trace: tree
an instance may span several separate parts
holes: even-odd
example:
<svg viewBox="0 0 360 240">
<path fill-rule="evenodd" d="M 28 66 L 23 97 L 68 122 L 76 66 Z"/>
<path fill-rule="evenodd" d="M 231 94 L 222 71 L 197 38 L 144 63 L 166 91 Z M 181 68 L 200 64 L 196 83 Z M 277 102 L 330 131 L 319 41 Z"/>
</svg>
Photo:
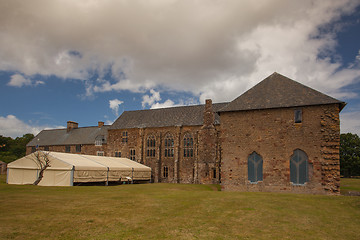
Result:
<svg viewBox="0 0 360 240">
<path fill-rule="evenodd" d="M 26 155 L 26 147 L 27 143 L 31 141 L 34 137 L 34 135 L 32 134 L 26 134 L 21 137 L 16 137 L 18 138 L 13 139 L 10 137 L 5 137 L 1 135 L 0 136 L 0 160 L 5 162 L 8 163 L 13 161 Z"/>
<path fill-rule="evenodd" d="M 34 159 L 37 165 L 39 166 L 40 170 L 37 180 L 32 184 L 34 185 L 38 185 L 42 179 L 43 177 L 44 172 L 49 166 L 50 168 L 50 160 L 48 156 L 49 153 L 45 153 L 41 151 L 38 151 L 34 153 Z"/>
<path fill-rule="evenodd" d="M 360 176 L 360 139 L 358 135 L 350 133 L 345 133 L 347 134 L 341 134 L 340 137 L 340 170 L 341 174 L 345 177 L 358 176 Z"/>
</svg>

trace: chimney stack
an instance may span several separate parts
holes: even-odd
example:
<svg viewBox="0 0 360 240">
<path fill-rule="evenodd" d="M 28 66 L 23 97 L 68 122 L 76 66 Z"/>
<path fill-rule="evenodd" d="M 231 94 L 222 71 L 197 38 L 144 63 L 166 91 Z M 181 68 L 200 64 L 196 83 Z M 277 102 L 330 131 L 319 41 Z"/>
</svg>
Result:
<svg viewBox="0 0 360 240">
<path fill-rule="evenodd" d="M 73 129 L 77 129 L 78 127 L 78 123 L 77 122 L 69 121 L 67 123 L 67 132 L 71 131 Z"/>
<path fill-rule="evenodd" d="M 100 121 L 98 123 L 98 128 L 100 128 L 104 126 L 104 122 Z"/>
<path fill-rule="evenodd" d="M 212 104 L 212 100 L 210 99 L 206 99 L 205 106 L 204 114 L 204 118 L 203 127 L 213 127 L 214 125 L 215 116 L 213 111 Z"/>
</svg>

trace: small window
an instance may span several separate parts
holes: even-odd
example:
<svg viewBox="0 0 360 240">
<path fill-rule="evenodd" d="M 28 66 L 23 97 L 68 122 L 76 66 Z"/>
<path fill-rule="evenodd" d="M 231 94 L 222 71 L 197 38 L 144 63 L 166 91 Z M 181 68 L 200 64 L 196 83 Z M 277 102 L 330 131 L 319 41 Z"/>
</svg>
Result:
<svg viewBox="0 0 360 240">
<path fill-rule="evenodd" d="M 130 149 L 130 159 L 135 161 L 135 149 Z"/>
<path fill-rule="evenodd" d="M 302 110 L 300 109 L 298 109 L 294 111 L 294 119 L 295 123 L 302 123 Z"/>
<path fill-rule="evenodd" d="M 121 157 L 121 152 L 120 151 L 116 151 L 115 153 L 115 157 Z"/>
<path fill-rule="evenodd" d="M 66 153 L 70 153 L 70 146 L 65 146 L 65 151 Z"/>
<path fill-rule="evenodd" d="M 168 177 L 168 167 L 166 166 L 164 166 L 163 171 L 163 177 L 166 178 Z"/>
<path fill-rule="evenodd" d="M 290 181 L 295 185 L 301 185 L 305 184 L 308 180 L 308 158 L 305 152 L 299 149 L 296 149 L 291 157 L 290 162 Z"/>
<path fill-rule="evenodd" d="M 252 183 L 256 183 L 263 180 L 263 160 L 261 156 L 255 152 L 253 152 L 248 158 L 248 180 Z"/>
<path fill-rule="evenodd" d="M 81 145 L 76 145 L 76 152 L 81 152 Z"/>
<path fill-rule="evenodd" d="M 36 152 L 36 147 L 32 147 L 31 150 L 32 153 Z"/>
<path fill-rule="evenodd" d="M 97 151 L 97 156 L 104 156 L 104 151 Z"/>
<path fill-rule="evenodd" d="M 45 146 L 44 149 L 44 151 L 49 151 L 49 146 Z"/>
<path fill-rule="evenodd" d="M 213 170 L 213 179 L 214 179 L 218 178 L 215 176 L 217 176 L 216 172 L 217 174 L 216 168 L 211 169 Z"/>
<path fill-rule="evenodd" d="M 127 131 L 123 131 L 122 134 L 122 141 L 123 143 L 127 143 L 128 141 L 128 132 Z"/>
</svg>

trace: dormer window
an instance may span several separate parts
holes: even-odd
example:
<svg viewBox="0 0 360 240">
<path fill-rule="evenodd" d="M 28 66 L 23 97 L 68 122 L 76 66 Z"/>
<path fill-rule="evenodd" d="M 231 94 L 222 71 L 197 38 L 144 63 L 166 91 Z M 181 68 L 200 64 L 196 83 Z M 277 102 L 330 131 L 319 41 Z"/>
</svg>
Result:
<svg viewBox="0 0 360 240">
<path fill-rule="evenodd" d="M 104 144 L 104 140 L 105 140 L 103 135 L 99 135 L 101 136 L 97 136 L 95 140 L 95 146 L 102 146 L 103 142 Z"/>
</svg>

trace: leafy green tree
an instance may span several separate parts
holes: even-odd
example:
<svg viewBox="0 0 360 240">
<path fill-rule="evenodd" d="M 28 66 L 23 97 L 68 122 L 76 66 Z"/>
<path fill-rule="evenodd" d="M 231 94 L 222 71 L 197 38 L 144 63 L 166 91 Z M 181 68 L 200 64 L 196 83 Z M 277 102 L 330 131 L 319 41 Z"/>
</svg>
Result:
<svg viewBox="0 0 360 240">
<path fill-rule="evenodd" d="M 31 141 L 34 137 L 34 135 L 32 134 L 26 134 L 21 137 L 16 137 L 18 138 L 13 139 L 10 137 L 5 137 L 1 135 L 0 136 L 0 160 L 5 162 L 8 163 L 13 161 L 26 155 L 26 144 Z"/>
<path fill-rule="evenodd" d="M 341 173 L 344 177 L 359 176 L 360 176 L 360 139 L 358 135 L 350 133 L 345 133 L 347 134 L 341 134 L 340 137 L 340 169 Z"/>
</svg>

